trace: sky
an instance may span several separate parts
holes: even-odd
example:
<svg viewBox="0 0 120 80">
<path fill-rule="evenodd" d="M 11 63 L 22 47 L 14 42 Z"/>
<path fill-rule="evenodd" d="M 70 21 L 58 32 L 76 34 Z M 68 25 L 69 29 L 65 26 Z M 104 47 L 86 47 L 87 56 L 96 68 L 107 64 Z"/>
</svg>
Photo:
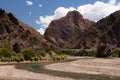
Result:
<svg viewBox="0 0 120 80">
<path fill-rule="evenodd" d="M 118 10 L 120 10 L 120 0 L 0 0 L 0 8 L 4 9 L 8 12 L 9 12 L 13 13 L 15 17 L 16 17 L 24 23 L 29 25 L 35 29 L 43 35 L 50 22 L 55 19 L 58 19 L 64 16 L 70 11 L 76 10 L 80 12 L 83 16 L 83 17 L 96 22 L 101 19 Z"/>
</svg>

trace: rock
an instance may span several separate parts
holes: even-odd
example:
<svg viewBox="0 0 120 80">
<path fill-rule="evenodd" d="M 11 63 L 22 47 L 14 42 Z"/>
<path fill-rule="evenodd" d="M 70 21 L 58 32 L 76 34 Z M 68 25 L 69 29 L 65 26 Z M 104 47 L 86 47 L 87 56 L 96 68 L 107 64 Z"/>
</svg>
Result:
<svg viewBox="0 0 120 80">
<path fill-rule="evenodd" d="M 84 34 L 84 40 L 82 40 L 86 42 L 85 43 L 86 46 L 91 48 L 92 49 L 98 48 L 96 47 L 99 46 L 99 43 L 106 44 L 104 45 L 108 44 L 110 44 L 108 45 L 115 47 L 113 46 L 120 47 L 120 23 L 119 25 L 120 21 L 120 17 L 119 14 L 120 16 L 120 11 L 117 11 L 113 13 L 97 22 L 97 23 L 93 25 L 87 30 L 86 31 Z"/>
<path fill-rule="evenodd" d="M 49 25 L 45 32 L 44 36 L 46 40 L 47 40 L 53 44 L 61 48 L 72 48 L 75 46 L 70 46 L 75 44 L 73 42 L 78 40 L 83 34 L 81 34 L 95 22 L 93 22 L 83 18 L 83 16 L 77 11 L 70 11 L 66 16 L 61 18 L 57 20 L 53 20 Z"/>
<path fill-rule="evenodd" d="M 12 13 L 9 13 L 5 12 L 5 10 L 0 9 L 0 47 L 4 46 L 6 44 L 10 45 L 16 53 L 20 52 L 20 50 L 28 48 L 31 48 L 35 50 L 39 50 L 47 46 L 49 46 L 52 44 L 48 44 L 50 43 L 46 41 L 43 36 L 34 29 L 20 21 L 15 17 L 14 16 Z"/>
</svg>

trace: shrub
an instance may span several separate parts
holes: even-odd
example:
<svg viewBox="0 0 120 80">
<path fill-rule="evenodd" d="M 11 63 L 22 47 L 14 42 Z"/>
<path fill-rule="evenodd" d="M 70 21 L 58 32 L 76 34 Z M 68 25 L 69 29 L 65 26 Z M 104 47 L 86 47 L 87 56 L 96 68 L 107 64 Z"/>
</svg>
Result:
<svg viewBox="0 0 120 80">
<path fill-rule="evenodd" d="M 47 47 L 43 50 L 45 50 L 46 53 L 47 51 L 47 53 L 53 50 L 49 47 Z"/>
<path fill-rule="evenodd" d="M 39 54 L 40 55 L 43 57 L 47 56 L 46 55 L 46 53 L 43 49 L 43 51 L 40 51 Z"/>
<path fill-rule="evenodd" d="M 92 57 L 96 57 L 97 53 L 98 52 L 92 51 L 88 51 L 88 56 Z"/>
<path fill-rule="evenodd" d="M 14 56 L 12 56 L 11 59 L 11 61 L 16 61 L 16 57 Z"/>
<path fill-rule="evenodd" d="M 119 57 L 119 55 L 118 55 L 120 50 L 119 49 L 115 49 L 117 50 L 113 50 L 111 53 L 113 58 L 114 57 Z"/>
<path fill-rule="evenodd" d="M 39 57 L 35 56 L 34 59 L 34 61 L 38 61 L 39 59 Z"/>
<path fill-rule="evenodd" d="M 78 52 L 69 50 L 65 50 L 61 52 L 65 54 L 67 55 L 76 56 L 78 56 Z"/>
<path fill-rule="evenodd" d="M 3 46 L 0 50 L 0 58 L 3 57 L 10 58 L 13 54 L 12 48 L 8 45 Z"/>
<path fill-rule="evenodd" d="M 7 58 L 3 57 L 1 58 L 1 62 L 11 62 L 11 58 Z"/>
<path fill-rule="evenodd" d="M 87 52 L 84 48 L 83 50 L 80 50 L 79 53 L 80 56 L 88 56 L 88 50 Z"/>
<path fill-rule="evenodd" d="M 112 51 L 112 56 L 115 57 L 120 57 L 120 49 L 117 49 Z"/>
<path fill-rule="evenodd" d="M 53 56 L 53 60 L 56 61 L 60 61 L 61 59 L 61 57 L 57 55 L 55 56 Z"/>
<path fill-rule="evenodd" d="M 55 61 L 59 61 L 64 60 L 68 57 L 65 55 L 55 55 L 57 56 L 53 56 L 52 59 Z"/>
<path fill-rule="evenodd" d="M 15 57 L 15 61 L 19 63 L 20 62 L 20 58 L 19 57 Z"/>
<path fill-rule="evenodd" d="M 19 53 L 23 54 L 24 59 L 27 60 L 31 60 L 32 56 L 33 58 L 35 54 L 35 51 L 31 49 L 27 49 L 22 51 Z"/>
<path fill-rule="evenodd" d="M 40 58 L 37 56 L 33 57 L 32 56 L 31 61 L 38 61 Z"/>
<path fill-rule="evenodd" d="M 22 53 L 18 53 L 17 55 L 17 59 L 18 57 L 20 61 L 24 61 L 25 60 L 23 54 Z"/>
<path fill-rule="evenodd" d="M 97 55 L 95 56 L 99 57 L 103 57 L 104 59 L 104 57 L 108 57 L 112 55 L 111 53 L 112 51 L 110 47 L 111 46 L 109 46 L 105 44 L 100 44 L 102 45 L 98 45 L 97 48 Z"/>
<path fill-rule="evenodd" d="M 67 55 L 62 55 L 61 58 L 63 60 L 67 59 Z"/>
</svg>

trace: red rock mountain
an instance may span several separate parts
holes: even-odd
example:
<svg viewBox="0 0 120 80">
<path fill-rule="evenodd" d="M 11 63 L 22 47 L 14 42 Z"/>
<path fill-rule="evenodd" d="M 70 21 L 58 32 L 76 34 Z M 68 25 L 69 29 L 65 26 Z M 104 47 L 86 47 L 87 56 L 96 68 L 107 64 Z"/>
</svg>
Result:
<svg viewBox="0 0 120 80">
<path fill-rule="evenodd" d="M 105 45 L 110 47 L 111 49 L 114 48 L 120 47 L 120 11 L 117 11 L 111 14 L 105 18 L 102 19 L 95 24 L 90 27 L 84 34 L 84 36 L 85 46 L 89 48 L 97 48 L 97 46 L 101 45 Z"/>
<path fill-rule="evenodd" d="M 18 20 L 18 19 L 14 17 L 12 13 L 6 13 L 5 10 L 0 9 L 0 47 L 5 46 L 3 45 L 7 44 L 11 45 L 16 53 L 23 49 L 28 48 L 40 49 L 46 46 L 48 46 L 48 45 L 45 39 L 35 30 L 29 26 Z"/>
<path fill-rule="evenodd" d="M 77 11 L 70 11 L 66 16 L 61 18 L 57 20 L 53 20 L 49 25 L 45 32 L 44 36 L 46 40 L 47 40 L 53 44 L 61 48 L 73 48 L 73 46 L 71 46 L 72 44 L 75 45 L 77 45 L 73 43 L 73 41 L 77 41 L 79 38 L 80 40 L 83 35 L 83 32 L 93 24 L 95 23 L 93 22 L 83 18 L 83 16 Z"/>
<path fill-rule="evenodd" d="M 109 52 L 114 49 L 120 47 L 120 11 L 117 11 L 102 19 L 96 23 L 92 22 L 88 20 L 84 19 L 80 13 L 76 11 L 71 11 L 64 17 L 58 20 L 53 20 L 50 24 L 45 33 L 45 38 L 52 43 L 57 45 L 58 46 L 62 48 L 79 48 L 92 49 L 96 50 L 100 48 L 100 50 L 104 51 L 105 52 Z M 100 52 L 102 51 L 97 51 Z"/>
</svg>

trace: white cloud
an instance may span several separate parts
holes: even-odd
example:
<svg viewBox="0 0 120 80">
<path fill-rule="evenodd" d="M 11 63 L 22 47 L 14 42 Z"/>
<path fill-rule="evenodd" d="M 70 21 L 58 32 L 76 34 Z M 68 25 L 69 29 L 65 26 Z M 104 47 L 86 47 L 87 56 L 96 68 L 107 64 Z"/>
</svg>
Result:
<svg viewBox="0 0 120 80">
<path fill-rule="evenodd" d="M 33 4 L 33 2 L 29 0 L 26 1 L 27 6 L 32 6 Z"/>
<path fill-rule="evenodd" d="M 72 7 L 68 8 L 63 7 L 59 7 L 55 10 L 53 15 L 40 16 L 39 19 L 36 20 L 36 23 L 41 26 L 45 28 L 47 28 L 50 22 L 55 19 L 58 19 L 64 16 L 70 11 L 76 10 L 80 12 L 83 16 L 83 17 L 93 21 L 97 21 L 101 19 L 102 18 L 107 16 L 115 11 L 119 10 L 120 9 L 120 5 L 118 1 L 118 4 L 116 0 L 108 0 L 108 2 L 104 3 L 106 2 L 101 1 L 97 1 L 93 4 L 89 4 L 81 5 L 76 8 Z"/>
<path fill-rule="evenodd" d="M 54 18 L 54 19 L 58 19 L 64 16 L 70 11 L 76 10 L 76 9 L 72 7 L 66 8 L 62 7 L 58 7 L 54 12 L 54 16 L 53 14 Z"/>
<path fill-rule="evenodd" d="M 38 18 L 35 22 L 39 25 L 45 28 L 47 28 L 50 22 L 55 19 L 58 19 L 64 16 L 70 11 L 72 11 L 76 9 L 72 7 L 68 8 L 61 7 L 57 8 L 54 12 L 54 15 L 50 15 L 49 17 L 47 14 L 44 18 L 44 16 L 40 16 L 39 19 Z"/>
<path fill-rule="evenodd" d="M 109 0 L 109 3 L 114 5 L 115 3 L 116 5 L 116 0 Z"/>
<path fill-rule="evenodd" d="M 115 0 L 110 0 L 106 3 L 102 2 L 103 1 L 98 1 L 93 4 L 89 4 L 83 5 L 78 7 L 77 9 L 84 17 L 89 19 L 93 21 L 97 21 L 101 19 L 102 18 L 107 16 L 115 11 L 119 10 L 120 8 L 119 4 L 115 2 L 117 1 Z"/>
<path fill-rule="evenodd" d="M 39 28 L 41 29 L 37 30 L 39 33 L 43 35 L 45 30 L 43 28 Z"/>
<path fill-rule="evenodd" d="M 39 4 L 39 7 L 42 7 L 42 4 Z"/>
</svg>

